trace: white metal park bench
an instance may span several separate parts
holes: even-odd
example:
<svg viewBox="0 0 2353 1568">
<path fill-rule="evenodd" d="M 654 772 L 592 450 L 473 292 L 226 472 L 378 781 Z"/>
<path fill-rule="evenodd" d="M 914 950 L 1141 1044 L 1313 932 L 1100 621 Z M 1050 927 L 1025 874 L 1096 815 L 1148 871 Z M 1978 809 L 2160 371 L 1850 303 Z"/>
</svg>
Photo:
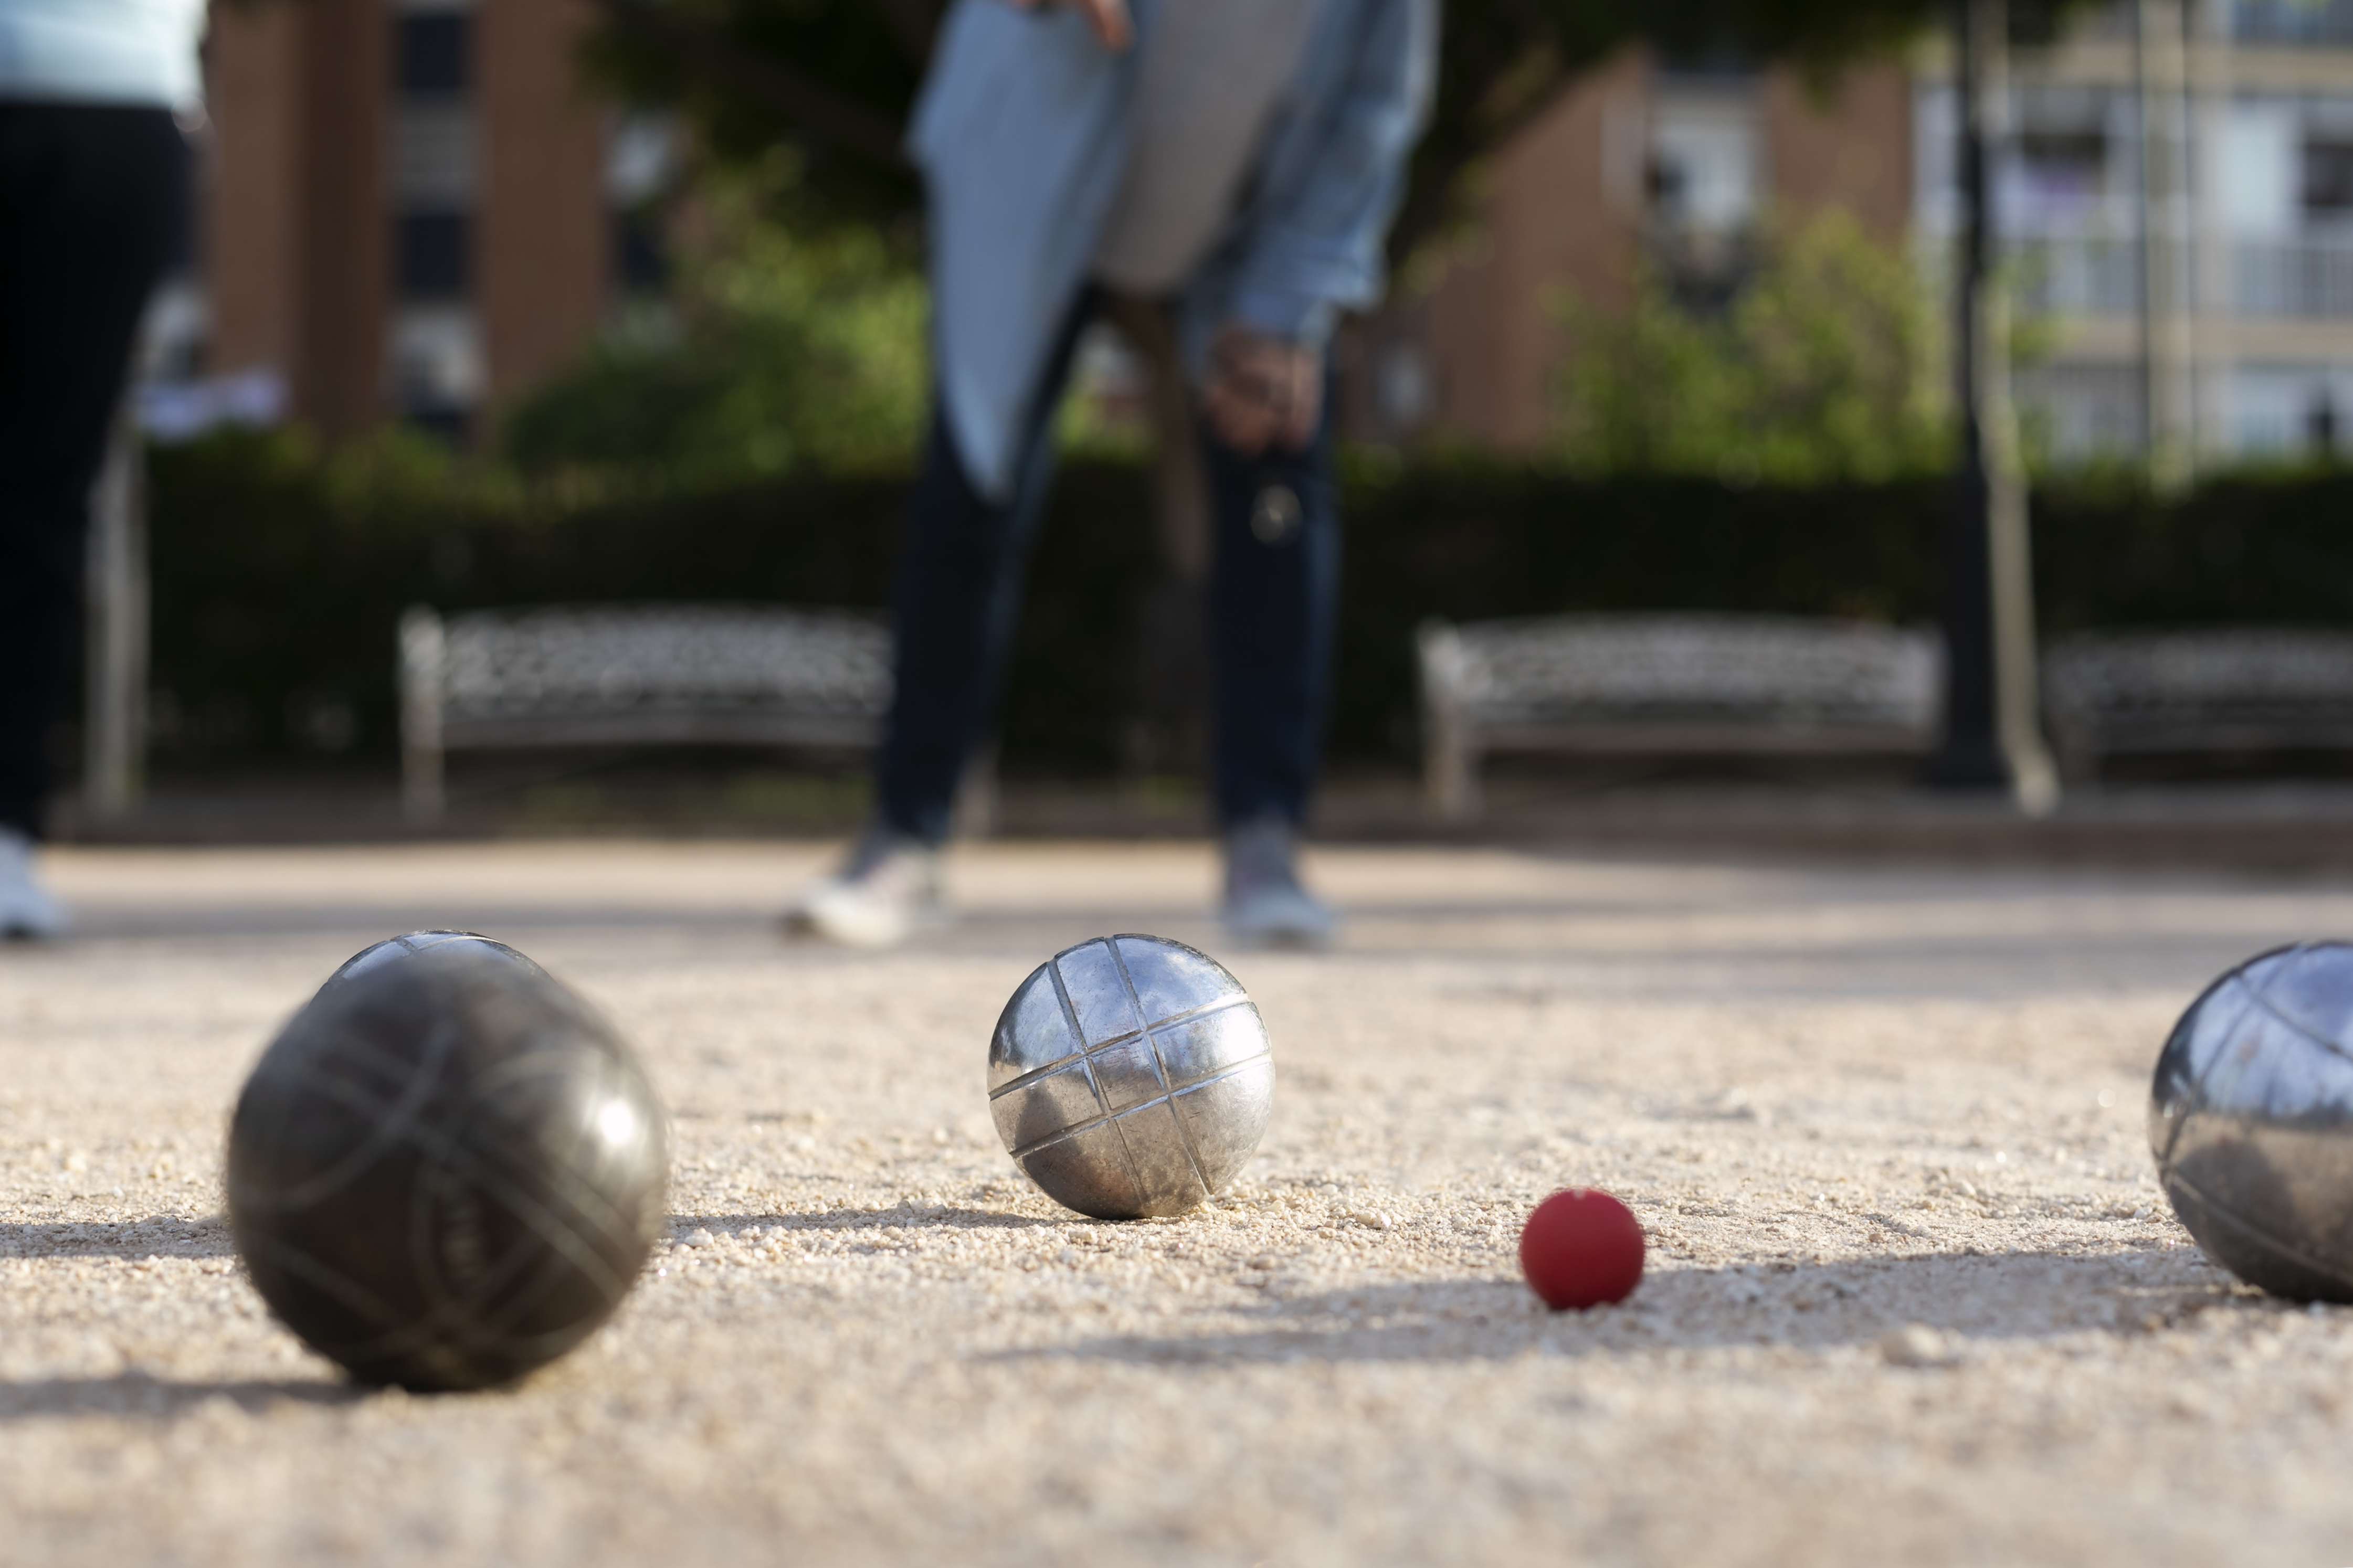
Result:
<svg viewBox="0 0 2353 1568">
<path fill-rule="evenodd" d="M 2072 778 L 2094 779 L 2103 757 L 2132 753 L 2353 749 L 2353 632 L 2312 628 L 2227 626 L 2089 632 L 2057 640 L 2043 656 L 2044 711 L 2063 770 Z"/>
<path fill-rule="evenodd" d="M 1430 622 L 1419 633 L 1426 786 L 1432 807 L 1444 821 L 1468 822 L 1480 813 L 1480 763 L 1496 751 L 1635 753 L 1926 753 L 1936 742 L 1941 710 L 1942 647 L 1935 633 L 1861 622 L 1758 615 L 1568 615 L 1456 625 Z"/>
<path fill-rule="evenodd" d="M 890 636 L 880 619 L 849 612 L 724 606 L 633 606 L 482 610 L 445 617 L 427 607 L 411 608 L 399 624 L 399 651 L 405 808 L 414 821 L 432 823 L 443 814 L 445 755 L 452 750 L 670 744 L 864 748 L 874 745 L 892 693 Z"/>
</svg>

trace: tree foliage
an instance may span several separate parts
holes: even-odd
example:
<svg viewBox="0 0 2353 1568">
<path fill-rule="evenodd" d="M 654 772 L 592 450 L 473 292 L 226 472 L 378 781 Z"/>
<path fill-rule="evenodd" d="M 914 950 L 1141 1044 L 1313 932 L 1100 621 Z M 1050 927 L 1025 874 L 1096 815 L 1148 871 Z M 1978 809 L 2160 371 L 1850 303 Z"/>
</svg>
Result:
<svg viewBox="0 0 2353 1568">
<path fill-rule="evenodd" d="M 916 185 L 898 154 L 898 136 L 917 89 L 944 0 L 597 0 L 605 20 L 589 45 L 593 66 L 605 82 L 637 101 L 685 114 L 708 153 L 722 161 L 754 161 L 779 143 L 802 150 L 810 192 L 834 212 L 866 219 L 913 213 Z M 1442 224 L 1461 193 L 1464 174 L 1535 115 L 1574 78 L 1629 45 L 1646 42 L 1680 54 L 1797 59 L 1824 70 L 1932 26 L 1947 8 L 1942 0 L 1445 0 L 1440 75 L 1431 126 L 1418 153 L 1398 243 L 1404 247 Z"/>
<path fill-rule="evenodd" d="M 1694 311 L 1655 273 L 1644 277 L 1631 310 L 1600 312 L 1568 300 L 1563 310 L 1573 344 L 1559 379 L 1559 454 L 1579 472 L 1708 475 L 1737 483 L 1876 482 L 1940 471 L 1951 462 L 1951 429 L 1939 377 L 1936 317 L 1906 256 L 1873 241 L 1852 217 L 1834 211 L 1766 235 L 1756 271 L 1726 309 Z"/>
<path fill-rule="evenodd" d="M 706 181 L 670 301 L 634 327 L 607 333 L 574 366 L 518 405 L 501 426 L 503 453 L 528 477 L 603 490 L 738 483 L 807 469 L 867 470 L 901 466 L 916 445 L 925 403 L 923 286 L 903 250 L 870 227 L 774 221 L 802 184 L 791 149 L 775 149 L 761 163 Z"/>
<path fill-rule="evenodd" d="M 603 20 L 586 45 L 592 73 L 625 100 L 680 114 L 708 168 L 755 174 L 738 192 L 768 192 L 787 221 L 765 236 L 743 211 L 732 233 L 747 249 L 738 263 L 711 252 L 686 301 L 682 340 L 610 343 L 516 416 L 509 450 L 534 469 L 611 467 L 636 454 L 673 472 L 860 462 L 881 434 L 908 426 L 917 405 L 909 359 L 919 299 L 910 279 L 921 194 L 901 151 L 902 134 L 948 0 L 596 0 Z M 1400 260 L 1466 211 L 1482 162 L 1548 106 L 1580 74 L 1635 44 L 1688 59 L 1789 60 L 1821 74 L 1936 26 L 1950 0 L 1445 0 L 1438 92 L 1391 249 Z M 2011 0 L 2025 32 L 2049 31 L 2043 14 L 2081 0 Z M 1643 322 L 1650 350 L 1693 349 L 1653 308 Z M 1642 423 L 1630 405 L 1625 424 L 1594 438 L 1615 443 Z M 851 349 L 875 349 L 880 370 L 860 369 Z M 783 165 L 795 172 L 788 183 L 762 174 Z M 831 383 L 844 390 L 838 400 L 813 391 Z"/>
</svg>

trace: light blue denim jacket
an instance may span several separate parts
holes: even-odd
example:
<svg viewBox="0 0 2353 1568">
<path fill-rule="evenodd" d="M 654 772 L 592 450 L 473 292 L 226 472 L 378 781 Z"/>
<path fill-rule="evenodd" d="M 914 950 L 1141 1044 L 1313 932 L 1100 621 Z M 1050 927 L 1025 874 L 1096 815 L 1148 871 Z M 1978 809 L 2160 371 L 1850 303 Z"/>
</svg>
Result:
<svg viewBox="0 0 2353 1568">
<path fill-rule="evenodd" d="M 205 0 L 0 0 L 0 100 L 41 100 L 182 109 L 198 102 L 202 94 L 196 47 L 206 18 Z"/>
<path fill-rule="evenodd" d="M 1023 415 L 1037 394 L 1053 337 L 1082 288 L 1127 161 L 1140 61 L 1167 0 L 1133 0 L 1137 47 L 1115 55 L 1100 47 L 1077 11 L 1062 6 L 1025 13 L 999 0 L 956 0 L 916 111 L 910 145 L 928 185 L 935 366 L 941 401 L 968 476 L 981 492 L 1001 501 L 1012 489 Z M 1299 66 L 1284 92 L 1235 219 L 1180 302 L 1186 352 L 1198 378 L 1215 331 L 1229 321 L 1317 345 L 1328 338 L 1339 310 L 1374 304 L 1383 289 L 1385 233 L 1402 193 L 1407 156 L 1425 121 L 1435 66 L 1439 0 L 1317 0 Z"/>
</svg>

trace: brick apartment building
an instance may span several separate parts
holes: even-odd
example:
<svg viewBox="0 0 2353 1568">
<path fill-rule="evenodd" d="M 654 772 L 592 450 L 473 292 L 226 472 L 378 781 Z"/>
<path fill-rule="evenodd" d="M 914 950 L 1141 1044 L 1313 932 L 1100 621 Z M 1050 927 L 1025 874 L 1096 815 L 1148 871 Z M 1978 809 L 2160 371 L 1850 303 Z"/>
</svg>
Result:
<svg viewBox="0 0 2353 1568">
<path fill-rule="evenodd" d="M 618 300 L 659 273 L 640 205 L 664 176 L 666 150 L 655 130 L 596 104 L 575 79 L 573 46 L 591 17 L 589 0 L 266 0 L 215 6 L 206 56 L 211 121 L 194 267 L 157 304 L 149 375 L 165 385 L 198 375 L 243 393 L 248 414 L 287 414 L 332 436 L 352 435 L 395 418 L 457 433 L 561 365 L 606 322 Z M 1666 176 L 1691 223 L 1713 231 L 1736 230 L 1771 201 L 1848 205 L 1891 239 L 1904 232 L 1912 204 L 1910 79 L 1894 64 L 1856 71 L 1823 103 L 1784 74 L 1683 73 L 1630 58 L 1572 89 L 1497 161 L 1484 258 L 1456 263 L 1437 289 L 1375 324 L 1373 395 L 1353 399 L 1356 422 L 1368 433 L 1402 436 L 1434 427 L 1506 447 L 1537 439 L 1546 420 L 1545 387 L 1559 347 L 1546 300 L 1564 283 L 1599 304 L 1625 298 Z"/>
<path fill-rule="evenodd" d="M 205 376 L 275 389 L 260 397 L 331 436 L 353 435 L 396 417 L 453 431 L 560 367 L 596 331 L 622 292 L 646 281 L 652 264 L 631 213 L 659 172 L 659 146 L 586 96 L 575 77 L 574 47 L 590 15 L 586 0 L 269 0 L 214 6 L 206 56 L 210 132 L 203 163 L 194 270 L 159 300 L 151 337 L 151 374 Z"/>
<path fill-rule="evenodd" d="M 2095 10 L 2056 45 L 2018 51 L 2011 59 L 2010 133 L 1994 171 L 1999 216 L 2020 311 L 2049 326 L 2049 355 L 2021 374 L 2020 391 L 2063 458 L 2141 451 L 2157 408 L 2162 435 L 2210 461 L 2342 448 L 2353 414 L 2353 0 L 2126 0 Z M 1549 301 L 1564 284 L 1595 305 L 1624 300 L 1645 247 L 1732 237 L 1763 214 L 1845 205 L 1883 239 L 1908 237 L 1930 277 L 1957 229 L 1953 94 L 1946 53 L 1929 39 L 1909 58 L 1857 68 L 1822 99 L 1785 72 L 1695 71 L 1631 57 L 1580 82 L 1498 159 L 1481 249 L 1451 264 L 1427 294 L 1398 300 L 1368 334 L 1368 390 L 1358 411 L 1375 431 L 1394 436 L 1433 430 L 1504 447 L 1538 440 L 1551 415 L 1546 388 L 1563 346 Z M 2144 205 L 2141 121 L 2145 105 L 2179 178 Z M 2146 96 L 2135 58 L 2138 27 L 2154 21 L 2170 66 L 2158 97 Z M 2144 227 L 2164 266 L 2152 271 Z"/>
<path fill-rule="evenodd" d="M 1912 77 L 1894 61 L 1857 67 L 1824 90 L 1810 89 L 1789 71 L 1686 67 L 1630 53 L 1567 92 L 1496 158 L 1477 237 L 1421 295 L 1403 290 L 1367 334 L 1368 393 L 1356 412 L 1372 433 L 1395 437 L 1438 431 L 1479 444 L 1516 448 L 1540 440 L 1552 416 L 1548 388 L 1564 347 L 1554 302 L 1565 289 L 1597 309 L 1627 303 L 1646 248 L 1728 245 L 1772 207 L 1793 213 L 1843 206 L 1883 241 L 1898 244 L 1908 232 L 1914 202 Z"/>
<path fill-rule="evenodd" d="M 572 68 L 590 0 L 266 0 L 216 6 L 208 54 L 212 129 L 195 268 L 158 303 L 152 375 L 228 377 L 276 390 L 286 411 L 333 436 L 402 418 L 458 431 L 563 364 L 659 267 L 641 209 L 667 167 L 661 137 L 591 100 Z M 2353 402 L 2353 0 L 2158 0 L 2146 11 L 2176 18 L 2179 194 L 2159 206 L 2155 233 L 2175 265 L 2153 275 L 2143 247 L 2134 0 L 2094 14 L 2063 43 L 2014 59 L 2010 138 L 1996 180 L 2022 308 L 2050 321 L 2056 351 L 2022 383 L 2064 453 L 2137 448 L 2164 379 L 2198 451 L 2237 456 L 2334 443 Z M 1953 231 L 1952 96 L 1940 50 L 1929 40 L 1911 58 L 1863 64 L 1821 92 L 1788 71 L 1696 68 L 1632 52 L 1576 84 L 1493 162 L 1480 236 L 1365 327 L 1349 415 L 1360 433 L 1398 439 L 1433 432 L 1508 448 L 1540 442 L 1553 416 L 1548 389 L 1564 346 L 1552 303 L 1563 288 L 1602 308 L 1628 299 L 1641 258 L 1659 247 L 1729 246 L 1765 215 L 1844 206 L 1877 236 L 1934 260 Z M 2177 351 L 2151 374 L 2142 284 L 2151 275 L 2177 280 L 2167 307 Z"/>
</svg>

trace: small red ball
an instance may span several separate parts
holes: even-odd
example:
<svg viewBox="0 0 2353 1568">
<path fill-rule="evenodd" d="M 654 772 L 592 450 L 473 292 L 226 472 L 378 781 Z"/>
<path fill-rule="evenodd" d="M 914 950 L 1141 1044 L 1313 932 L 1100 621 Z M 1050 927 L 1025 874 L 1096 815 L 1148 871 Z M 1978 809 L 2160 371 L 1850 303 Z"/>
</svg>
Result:
<svg viewBox="0 0 2353 1568">
<path fill-rule="evenodd" d="M 1638 1220 L 1623 1203 L 1607 1193 L 1589 1189 L 1572 1189 L 1555 1194 L 1537 1206 L 1528 1218 L 1519 1244 L 1523 1272 L 1536 1293 L 1554 1310 L 1580 1309 L 1621 1300 L 1634 1290 L 1643 1272 L 1645 1240 Z"/>
</svg>

